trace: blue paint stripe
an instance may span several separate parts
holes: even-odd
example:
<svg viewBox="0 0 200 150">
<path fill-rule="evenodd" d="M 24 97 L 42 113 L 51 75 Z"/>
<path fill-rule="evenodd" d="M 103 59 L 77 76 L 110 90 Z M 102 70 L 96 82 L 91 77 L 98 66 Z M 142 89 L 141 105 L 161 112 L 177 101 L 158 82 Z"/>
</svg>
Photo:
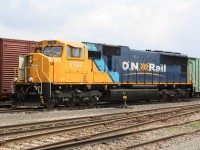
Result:
<svg viewBox="0 0 200 150">
<path fill-rule="evenodd" d="M 94 44 L 90 43 L 83 43 L 87 46 L 88 46 L 89 51 L 97 51 L 97 49 Z"/>
<path fill-rule="evenodd" d="M 103 59 L 102 58 L 100 59 L 94 59 L 94 61 L 96 65 L 100 71 L 104 71 L 104 67 L 105 69 L 105 71 L 108 72 L 109 75 L 113 82 L 119 82 L 119 73 L 118 72 L 108 71 L 108 68 Z M 84 42 L 85 45 L 88 46 L 89 51 L 97 51 L 97 49 L 95 45 L 91 43 L 88 43 Z"/>
<path fill-rule="evenodd" d="M 114 82 L 119 82 L 119 73 L 117 72 L 110 72 L 112 71 L 108 72 L 109 74 L 109 75 Z"/>
</svg>

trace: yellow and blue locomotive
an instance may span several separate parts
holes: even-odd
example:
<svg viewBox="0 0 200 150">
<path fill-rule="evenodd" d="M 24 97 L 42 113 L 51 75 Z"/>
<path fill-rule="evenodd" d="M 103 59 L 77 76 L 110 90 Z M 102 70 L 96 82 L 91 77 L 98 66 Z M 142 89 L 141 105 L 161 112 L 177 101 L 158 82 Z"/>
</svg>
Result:
<svg viewBox="0 0 200 150">
<path fill-rule="evenodd" d="M 186 97 L 192 92 L 192 83 L 187 78 L 187 56 L 177 53 L 172 53 L 160 51 L 152 51 L 148 50 L 144 51 L 131 49 L 126 46 L 121 46 L 84 42 L 67 42 L 56 40 L 47 40 L 38 42 L 34 53 L 29 53 L 28 55 L 19 57 L 19 67 L 14 82 L 14 87 L 15 91 L 14 95 L 13 106 L 20 107 L 24 107 L 28 106 L 35 107 L 42 106 L 53 107 L 57 105 L 67 105 L 71 107 L 75 106 L 78 103 L 86 103 L 89 105 L 93 105 L 100 100 L 109 102 L 116 101 L 122 101 L 123 96 L 126 96 L 128 101 L 157 99 L 162 100 L 168 99 L 173 100 Z"/>
</svg>

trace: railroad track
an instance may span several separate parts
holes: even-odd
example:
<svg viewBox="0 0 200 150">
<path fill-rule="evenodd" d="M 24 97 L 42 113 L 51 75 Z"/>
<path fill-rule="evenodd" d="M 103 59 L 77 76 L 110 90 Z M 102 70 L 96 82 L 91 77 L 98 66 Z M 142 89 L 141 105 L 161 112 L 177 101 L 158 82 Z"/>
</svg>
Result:
<svg viewBox="0 0 200 150">
<path fill-rule="evenodd" d="M 44 107 L 32 108 L 11 108 L 6 106 L 1 108 L 0 109 L 0 114 L 3 113 L 21 113 L 19 112 L 28 113 L 42 112 L 55 111 L 60 111 L 64 110 L 68 111 L 75 110 L 90 109 L 99 108 L 108 108 L 112 107 L 116 108 L 123 107 L 123 103 L 111 103 L 103 102 L 101 103 L 100 103 L 94 106 L 83 105 L 83 104 L 78 105 L 75 107 L 60 106 L 55 108 L 49 109 Z"/>
<path fill-rule="evenodd" d="M 64 110 L 68 111 L 75 110 L 87 109 L 102 108 L 108 108 L 112 107 L 116 108 L 120 108 L 124 106 L 123 103 L 107 103 L 102 102 L 104 103 L 100 103 L 94 106 L 80 105 L 79 105 L 75 107 L 60 106 L 60 107 L 49 109 L 43 107 L 35 108 L 23 108 L 19 109 L 11 108 L 7 106 L 3 107 L 3 105 L 0 109 L 0 114 L 7 113 L 12 113 L 10 114 L 19 113 L 30 113 L 41 112 L 56 111 L 60 111 Z M 141 105 L 150 104 L 156 104 L 169 103 L 173 103 L 169 101 L 167 102 L 160 102 L 156 101 L 144 102 L 138 101 L 140 102 L 129 103 L 129 106 Z M 198 100 L 195 98 L 193 98 L 193 101 Z M 175 103 L 180 103 L 183 101 L 179 101 Z M 188 101 L 187 98 L 186 101 Z"/>
<path fill-rule="evenodd" d="M 200 112 L 200 105 L 191 105 L 187 106 L 183 106 L 157 109 L 126 113 L 110 114 L 98 116 L 87 117 L 67 119 L 53 121 L 33 123 L 29 124 L 23 124 L 19 125 L 11 126 L 0 127 L 0 131 L 1 143 L 2 147 L 10 145 L 15 147 L 17 149 L 50 149 L 54 148 L 57 149 L 68 148 L 72 148 L 82 146 L 89 144 L 95 144 L 124 137 L 131 135 L 150 131 L 177 125 L 177 124 L 164 125 L 152 128 L 147 129 L 144 127 L 148 127 L 153 124 L 161 124 L 161 123 L 171 119 L 178 118 Z M 27 146 L 22 146 L 24 141 L 30 141 Z M 52 141 L 52 135 L 54 143 L 48 141 Z M 57 143 L 55 139 L 59 139 Z M 143 129 L 137 129 L 141 127 Z M 132 132 L 126 132 L 132 130 Z M 41 141 L 41 138 L 45 140 Z"/>
<path fill-rule="evenodd" d="M 9 108 L 1 108 L 0 110 L 0 114 L 10 113 L 9 114 L 19 113 L 23 112 L 24 113 L 28 113 L 41 112 L 46 110 L 44 109 L 27 109 L 29 108 L 25 109 L 21 109 Z"/>
</svg>

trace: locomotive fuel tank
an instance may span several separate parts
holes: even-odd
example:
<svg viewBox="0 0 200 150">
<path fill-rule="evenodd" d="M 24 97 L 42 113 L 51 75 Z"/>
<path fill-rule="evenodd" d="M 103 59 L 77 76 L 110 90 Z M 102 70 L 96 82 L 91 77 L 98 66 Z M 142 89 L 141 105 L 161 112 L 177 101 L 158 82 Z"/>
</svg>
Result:
<svg viewBox="0 0 200 150">
<path fill-rule="evenodd" d="M 139 89 L 111 89 L 104 93 L 102 100 L 103 98 L 103 101 L 114 102 L 118 101 L 122 101 L 123 100 L 123 96 L 126 96 L 128 102 L 133 101 L 149 100 L 152 99 L 158 99 L 159 93 L 158 89 L 141 89 L 143 90 Z"/>
</svg>

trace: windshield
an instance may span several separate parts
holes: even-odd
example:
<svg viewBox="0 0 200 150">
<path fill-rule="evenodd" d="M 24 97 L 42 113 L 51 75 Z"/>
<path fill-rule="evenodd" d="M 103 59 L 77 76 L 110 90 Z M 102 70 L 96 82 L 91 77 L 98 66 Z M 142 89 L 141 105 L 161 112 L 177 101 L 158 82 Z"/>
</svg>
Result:
<svg viewBox="0 0 200 150">
<path fill-rule="evenodd" d="M 46 56 L 53 57 L 58 57 L 62 56 L 62 51 L 63 47 L 61 46 L 46 46 L 44 49 L 44 53 Z"/>
</svg>

